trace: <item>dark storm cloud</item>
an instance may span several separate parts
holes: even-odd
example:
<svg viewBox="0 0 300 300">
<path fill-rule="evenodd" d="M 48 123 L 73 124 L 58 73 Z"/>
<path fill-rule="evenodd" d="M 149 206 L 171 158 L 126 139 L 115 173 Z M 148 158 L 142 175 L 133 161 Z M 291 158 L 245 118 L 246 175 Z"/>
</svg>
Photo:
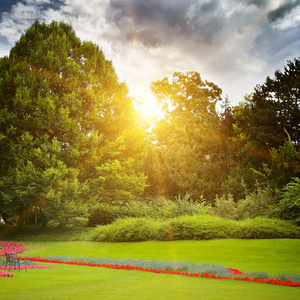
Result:
<svg viewBox="0 0 300 300">
<path fill-rule="evenodd" d="M 119 0 L 111 0 L 109 4 L 108 14 L 113 16 L 114 21 L 118 22 L 120 18 L 124 17 L 128 17 L 133 18 L 136 24 L 139 25 L 144 24 L 149 22 L 162 21 L 171 26 L 179 26 L 185 22 L 184 17 L 184 13 L 190 6 L 192 4 L 198 2 L 195 0 L 183 0 L 179 1 L 169 0 L 162 1 L 154 0 L 129 0 L 125 1 Z"/>
<path fill-rule="evenodd" d="M 155 32 L 148 29 L 143 30 L 139 31 L 140 40 L 142 41 L 144 45 L 148 46 L 157 47 L 161 45 L 162 43 L 162 41 Z"/>
<path fill-rule="evenodd" d="M 263 8 L 267 6 L 270 1 L 271 0 L 245 0 L 245 4 L 252 5 L 254 5 L 258 7 L 259 8 Z"/>
<path fill-rule="evenodd" d="M 151 45 L 155 46 L 163 42 L 166 43 L 173 40 L 174 36 L 182 35 L 188 38 L 192 35 L 197 34 L 197 40 L 204 41 L 209 44 L 213 41 L 215 34 L 221 30 L 226 21 L 220 12 L 221 0 L 200 1 L 194 0 L 183 0 L 179 1 L 169 0 L 162 1 L 154 0 L 135 0 L 129 1 L 111 0 L 107 10 L 107 20 L 113 22 L 131 39 L 135 36 L 139 38 L 145 45 Z M 131 21 L 130 32 L 128 34 L 128 27 L 124 26 L 123 20 Z M 147 32 L 149 35 L 142 35 Z"/>
<path fill-rule="evenodd" d="M 217 35 L 223 29 L 227 19 L 223 13 L 222 15 L 221 2 L 218 0 L 212 0 L 204 3 L 200 1 L 197 3 L 190 6 L 188 10 L 185 18 L 187 22 L 186 31 L 197 36 L 197 40 L 200 42 L 204 42 L 210 45 L 214 42 Z"/>
<path fill-rule="evenodd" d="M 164 1 L 152 0 L 153 1 L 145 0 L 134 0 L 130 1 L 110 0 L 106 17 L 108 21 L 113 22 L 124 32 L 128 39 L 138 39 L 145 45 L 155 47 L 162 44 L 162 41 L 166 42 L 167 38 L 170 38 L 170 34 L 176 27 L 176 31 L 181 33 L 185 31 L 186 27 L 185 13 L 190 6 L 192 4 L 196 2 L 196 0 L 184 0 L 180 1 L 168 0 Z M 129 24 L 131 26 L 124 26 L 124 22 Z"/>
<path fill-rule="evenodd" d="M 295 8 L 300 5 L 300 0 L 295 0 L 297 1 L 289 1 L 283 4 L 274 10 L 270 11 L 267 15 L 267 17 L 270 22 L 274 22 L 285 17 L 287 15 Z"/>
</svg>

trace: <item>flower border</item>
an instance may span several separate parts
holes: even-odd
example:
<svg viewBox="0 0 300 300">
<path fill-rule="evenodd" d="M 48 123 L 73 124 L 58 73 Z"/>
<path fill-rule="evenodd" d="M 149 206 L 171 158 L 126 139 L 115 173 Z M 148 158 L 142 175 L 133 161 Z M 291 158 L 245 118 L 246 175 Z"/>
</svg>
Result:
<svg viewBox="0 0 300 300">
<path fill-rule="evenodd" d="M 59 264 L 63 264 L 94 267 L 102 267 L 111 269 L 115 269 L 134 270 L 139 271 L 150 272 L 160 274 L 168 274 L 181 275 L 193 277 L 209 278 L 214 279 L 227 280 L 244 281 L 269 284 L 286 286 L 293 287 L 300 287 L 300 282 L 294 282 L 290 279 L 284 280 L 278 279 L 280 278 L 274 279 L 275 278 L 268 279 L 250 278 L 248 274 L 242 272 L 236 269 L 228 269 L 232 275 L 238 275 L 233 277 L 223 276 L 212 274 L 206 272 L 202 275 L 195 273 L 176 271 L 148 268 L 141 267 L 129 265 L 102 264 L 86 262 L 68 261 L 53 259 L 37 257 L 23 257 L 22 259 L 30 260 L 36 262 L 52 263 Z"/>
<path fill-rule="evenodd" d="M 252 282 L 279 285 L 293 287 L 300 287 L 300 282 L 297 282 L 290 279 L 282 280 L 279 278 L 273 278 L 263 279 L 254 277 L 254 275 L 268 275 L 267 273 L 261 272 L 252 273 L 250 274 L 244 273 L 236 269 L 226 268 L 219 266 L 205 264 L 199 265 L 191 263 L 184 263 L 186 264 L 178 263 L 177 264 L 171 263 L 161 263 L 154 261 L 151 262 L 127 260 L 100 259 L 102 263 L 96 263 L 97 259 L 89 258 L 79 258 L 76 260 L 89 260 L 95 262 L 85 262 L 73 260 L 68 260 L 71 258 L 65 257 L 57 257 L 60 259 L 54 259 L 39 257 L 20 257 L 21 261 L 25 259 L 29 261 L 36 262 L 52 263 L 94 267 L 103 267 L 113 269 L 135 270 L 138 271 L 150 272 L 160 274 L 169 274 L 178 275 L 225 280 L 245 281 Z M 0 255 L 4 255 L 5 252 L 12 253 L 18 253 L 23 252 L 26 248 L 25 246 L 18 243 L 0 241 L 0 246 L 4 248 L 0 250 Z M 208 267 L 221 273 L 223 272 L 227 272 L 229 276 L 216 275 L 215 273 L 204 272 L 183 272 L 177 269 L 184 268 L 189 268 L 190 266 L 194 267 L 198 270 L 202 268 Z M 44 266 L 39 264 L 37 265 L 29 265 L 28 268 L 55 268 L 50 266 Z M 15 275 L 0 270 L 0 277 L 12 277 Z M 299 275 L 291 274 L 295 278 L 299 279 Z M 154 268 L 150 267 L 151 264 L 161 268 Z M 103 262 L 113 261 L 115 263 L 104 263 Z M 132 264 L 124 264 L 129 261 Z M 0 269 L 4 269 L 3 265 Z M 176 269 L 178 270 L 172 270 L 171 268 Z M 25 266 L 21 267 L 25 269 Z"/>
</svg>

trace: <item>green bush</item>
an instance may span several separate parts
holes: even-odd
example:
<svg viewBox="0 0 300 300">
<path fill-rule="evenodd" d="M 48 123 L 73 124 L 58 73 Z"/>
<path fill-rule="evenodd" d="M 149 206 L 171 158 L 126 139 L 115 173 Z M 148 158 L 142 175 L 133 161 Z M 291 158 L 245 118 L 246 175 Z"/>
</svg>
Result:
<svg viewBox="0 0 300 300">
<path fill-rule="evenodd" d="M 233 196 L 231 194 L 227 195 L 229 196 L 223 195 L 219 198 L 217 195 L 215 202 L 215 206 L 211 209 L 211 212 L 212 214 L 221 218 L 230 219 L 235 219 L 236 217 L 237 204 L 234 200 Z"/>
<path fill-rule="evenodd" d="M 298 225 L 300 225 L 300 178 L 293 178 L 293 181 L 291 182 L 283 189 L 282 198 L 280 202 L 280 206 L 281 216 L 285 219 L 292 220 Z"/>
<path fill-rule="evenodd" d="M 96 241 L 117 242 L 134 242 L 150 240 L 155 240 L 157 228 L 160 224 L 153 219 L 141 218 L 128 218 L 124 219 L 120 219 L 116 221 L 112 224 L 105 226 L 97 226 L 94 231 L 92 235 L 92 240 Z"/>
<path fill-rule="evenodd" d="M 193 201 L 188 193 L 183 197 L 178 196 L 174 201 L 163 197 L 151 198 L 147 198 L 129 202 L 123 205 L 117 205 L 101 204 L 96 206 L 92 211 L 89 218 L 89 226 L 102 225 L 110 224 L 120 218 L 149 218 L 158 220 L 163 219 L 168 219 L 185 215 L 199 215 L 208 214 L 209 210 L 204 201 L 200 203 Z"/>
<path fill-rule="evenodd" d="M 88 226 L 104 225 L 109 224 L 116 220 L 118 216 L 117 215 L 110 207 L 109 205 L 98 205 L 100 206 L 94 208 L 91 213 L 89 217 Z"/>
<path fill-rule="evenodd" d="M 173 230 L 173 240 L 177 240 L 196 239 L 196 240 L 220 238 L 226 238 L 230 237 L 230 232 L 234 226 L 234 222 L 219 218 L 208 216 L 192 216 L 194 217 L 186 216 L 175 218 L 166 222 Z"/>
<path fill-rule="evenodd" d="M 180 195 L 175 198 L 175 201 L 170 201 L 169 200 L 167 209 L 169 212 L 169 217 L 174 218 L 174 217 L 199 215 L 208 214 L 209 210 L 209 207 L 205 205 L 205 200 L 198 204 L 198 201 L 194 202 L 188 192 L 187 194 L 186 192 L 185 196 L 181 197 Z"/>
<path fill-rule="evenodd" d="M 300 237 L 300 228 L 286 221 L 261 218 L 251 219 L 240 221 L 228 220 L 206 215 L 201 216 L 183 216 L 167 220 L 155 220 L 147 218 L 132 218 L 120 219 L 113 223 L 106 226 L 98 226 L 94 231 L 91 237 L 91 240 L 105 242 L 132 242 L 150 240 L 159 240 L 163 241 L 172 240 L 189 240 L 194 239 L 199 240 L 203 239 L 228 238 L 253 239 L 260 238 L 260 239 L 271 238 L 296 238 Z"/>
<path fill-rule="evenodd" d="M 300 228 L 293 224 L 289 222 L 281 220 L 276 219 L 256 218 L 254 219 L 250 219 L 244 220 L 237 222 L 238 226 L 234 229 L 234 237 L 242 239 L 262 239 L 283 238 L 299 238 L 300 234 Z"/>
<path fill-rule="evenodd" d="M 216 198 L 215 205 L 211 210 L 211 213 L 216 216 L 223 218 L 235 220 L 241 220 L 250 218 L 263 217 L 274 217 L 276 214 L 276 207 L 274 198 L 271 191 L 268 187 L 265 188 L 257 187 L 256 190 L 251 193 L 246 194 L 245 198 L 235 202 L 233 197 L 230 193 L 228 196 L 222 195 L 219 199 L 218 195 Z"/>
<path fill-rule="evenodd" d="M 246 195 L 245 199 L 238 202 L 237 206 L 236 215 L 236 219 L 239 220 L 251 218 L 262 217 L 271 217 L 273 213 L 275 206 L 274 199 L 271 192 L 270 188 L 266 187 L 266 188 L 257 187 L 255 191 L 251 193 Z"/>
</svg>

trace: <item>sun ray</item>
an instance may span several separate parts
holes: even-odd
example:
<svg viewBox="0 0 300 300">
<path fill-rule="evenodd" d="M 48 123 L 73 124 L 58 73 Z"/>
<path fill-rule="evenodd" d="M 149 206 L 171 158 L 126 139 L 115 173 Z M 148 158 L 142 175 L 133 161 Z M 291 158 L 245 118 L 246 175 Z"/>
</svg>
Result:
<svg viewBox="0 0 300 300">
<path fill-rule="evenodd" d="M 163 114 L 161 108 L 161 106 L 157 104 L 155 98 L 150 96 L 148 97 L 139 98 L 137 102 L 136 103 L 136 108 L 142 118 L 147 120 L 151 120 L 158 119 L 162 118 Z"/>
</svg>

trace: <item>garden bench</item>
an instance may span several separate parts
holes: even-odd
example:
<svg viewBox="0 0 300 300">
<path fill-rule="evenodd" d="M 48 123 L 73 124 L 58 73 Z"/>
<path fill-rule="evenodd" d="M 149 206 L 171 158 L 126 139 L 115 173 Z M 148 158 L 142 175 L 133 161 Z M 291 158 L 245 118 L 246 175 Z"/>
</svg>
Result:
<svg viewBox="0 0 300 300">
<path fill-rule="evenodd" d="M 13 267 L 17 266 L 17 267 L 20 272 L 20 268 L 22 264 L 25 265 L 25 272 L 26 270 L 26 259 L 23 261 L 21 261 L 19 257 L 16 254 L 12 253 L 5 253 L 6 259 L 5 271 L 8 266 Z"/>
</svg>

